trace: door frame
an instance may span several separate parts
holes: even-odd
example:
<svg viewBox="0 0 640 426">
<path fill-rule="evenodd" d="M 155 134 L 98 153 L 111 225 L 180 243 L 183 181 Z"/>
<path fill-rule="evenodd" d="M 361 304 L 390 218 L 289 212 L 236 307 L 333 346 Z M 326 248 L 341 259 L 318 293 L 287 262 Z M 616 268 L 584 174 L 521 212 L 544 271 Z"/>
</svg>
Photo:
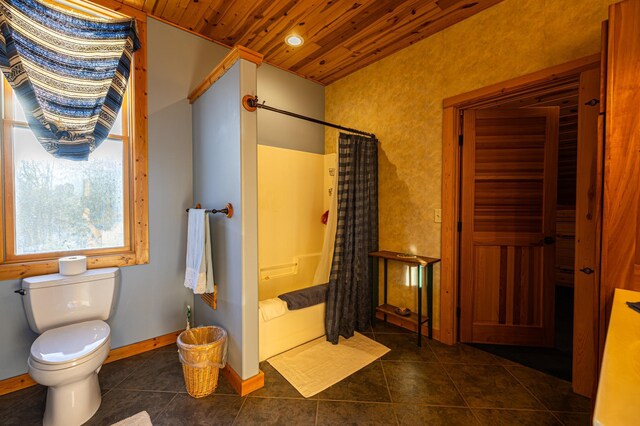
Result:
<svg viewBox="0 0 640 426">
<path fill-rule="evenodd" d="M 462 112 L 466 109 L 499 104 L 512 97 L 532 93 L 540 92 L 546 89 L 556 89 L 586 70 L 600 67 L 601 55 L 597 53 L 592 55 L 469 92 L 451 97 L 443 100 L 442 191 L 442 231 L 441 254 L 440 305 L 440 341 L 451 345 L 457 343 L 459 339 L 458 333 L 459 327 L 457 315 L 459 304 L 460 234 L 457 226 L 461 219 L 461 150 L 460 139 L 462 132 Z"/>
</svg>

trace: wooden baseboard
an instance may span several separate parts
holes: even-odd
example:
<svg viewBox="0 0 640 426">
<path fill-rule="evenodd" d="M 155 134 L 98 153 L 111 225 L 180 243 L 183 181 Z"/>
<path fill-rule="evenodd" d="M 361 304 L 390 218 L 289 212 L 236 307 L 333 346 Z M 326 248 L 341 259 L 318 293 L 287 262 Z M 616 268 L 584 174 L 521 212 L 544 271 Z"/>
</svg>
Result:
<svg viewBox="0 0 640 426">
<path fill-rule="evenodd" d="M 183 331 L 181 330 L 150 339 L 111 350 L 105 362 L 105 364 L 136 355 L 161 347 L 170 345 L 176 342 L 178 335 Z M 27 374 L 23 374 L 0 381 L 0 396 L 26 388 L 38 384 Z"/>
<path fill-rule="evenodd" d="M 105 364 L 136 355 L 176 343 L 178 335 L 184 330 L 180 330 L 175 332 L 170 333 L 150 339 L 111 350 L 105 362 Z"/>
<path fill-rule="evenodd" d="M 23 374 L 18 376 L 13 377 L 0 381 L 0 396 L 16 391 L 33 386 L 37 383 L 27 374 Z"/>
<path fill-rule="evenodd" d="M 228 381 L 240 396 L 244 396 L 254 391 L 264 387 L 264 373 L 260 370 L 258 374 L 246 380 L 242 380 L 236 371 L 227 364 L 225 368 L 221 371 Z"/>
<path fill-rule="evenodd" d="M 413 332 L 417 332 L 417 325 L 413 323 L 391 315 L 387 315 L 387 322 L 402 328 L 409 330 Z M 440 341 L 440 330 L 433 327 L 432 334 L 432 339 Z M 426 325 L 422 325 L 422 336 L 428 336 L 428 329 Z M 376 312 L 376 318 L 384 320 L 384 314 L 380 312 Z"/>
</svg>

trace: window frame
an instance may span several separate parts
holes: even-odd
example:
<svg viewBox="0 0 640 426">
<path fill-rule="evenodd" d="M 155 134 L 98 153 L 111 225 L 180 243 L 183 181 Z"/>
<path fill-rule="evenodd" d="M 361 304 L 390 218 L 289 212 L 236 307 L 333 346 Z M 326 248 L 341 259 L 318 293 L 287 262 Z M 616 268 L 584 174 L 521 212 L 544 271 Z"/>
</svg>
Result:
<svg viewBox="0 0 640 426">
<path fill-rule="evenodd" d="M 123 140 L 123 156 L 124 246 L 120 247 L 46 253 L 17 255 L 9 249 L 15 248 L 15 230 L 8 227 L 15 225 L 13 197 L 13 178 L 12 137 L 10 132 L 15 124 L 14 120 L 5 120 L 2 116 L 2 157 L 3 171 L 1 176 L 4 195 L 1 200 L 3 216 L 0 231 L 0 280 L 5 280 L 58 272 L 58 257 L 80 254 L 87 255 L 87 265 L 88 269 L 105 267 L 128 266 L 149 263 L 148 224 L 148 157 L 146 49 L 146 14 L 130 7 L 110 0 L 95 0 L 91 3 L 78 0 L 64 0 L 63 4 L 49 0 L 44 1 L 72 9 L 76 4 L 80 9 L 103 13 L 109 16 L 118 17 L 128 16 L 136 20 L 138 36 L 142 46 L 134 55 L 125 105 L 129 110 L 128 117 L 123 117 L 123 129 L 128 128 L 128 141 Z M 3 102 L 5 108 L 11 108 L 11 98 L 5 90 Z M 4 78 L 3 86 L 8 84 Z"/>
</svg>

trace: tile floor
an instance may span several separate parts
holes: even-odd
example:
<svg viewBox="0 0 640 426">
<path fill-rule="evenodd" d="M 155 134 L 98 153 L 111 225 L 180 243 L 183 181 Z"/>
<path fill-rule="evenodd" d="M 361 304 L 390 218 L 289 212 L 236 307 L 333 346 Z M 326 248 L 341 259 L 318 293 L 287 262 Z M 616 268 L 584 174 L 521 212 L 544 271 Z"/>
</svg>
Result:
<svg viewBox="0 0 640 426">
<path fill-rule="evenodd" d="M 351 424 L 430 425 L 589 425 L 589 400 L 572 393 L 570 383 L 500 358 L 466 345 L 451 347 L 427 340 L 420 350 L 415 344 L 415 337 L 404 330 L 378 322 L 367 335 L 389 347 L 392 352 L 348 378 L 310 399 L 305 399 L 267 363 L 260 365 L 265 374 L 265 387 L 244 398 L 237 396 L 222 376 L 216 394 L 202 399 L 194 399 L 186 395 L 175 346 L 171 346 L 105 365 L 100 373 L 103 401 L 100 409 L 88 425 L 109 425 L 143 410 L 149 412 L 154 425 L 206 425 L 225 424 L 248 425 L 339 425 Z M 0 425 L 35 425 L 41 422 L 46 393 L 45 388 L 37 386 L 0 397 Z"/>
</svg>

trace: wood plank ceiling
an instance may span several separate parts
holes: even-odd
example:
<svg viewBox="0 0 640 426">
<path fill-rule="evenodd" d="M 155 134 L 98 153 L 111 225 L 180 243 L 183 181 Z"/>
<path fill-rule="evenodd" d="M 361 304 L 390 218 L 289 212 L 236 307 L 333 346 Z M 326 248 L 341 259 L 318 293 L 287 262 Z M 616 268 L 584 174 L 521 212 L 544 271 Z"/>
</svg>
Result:
<svg viewBox="0 0 640 426">
<path fill-rule="evenodd" d="M 241 0 L 115 0 L 229 47 L 239 44 L 262 53 L 268 63 L 291 71 L 311 80 L 327 85 L 502 1 L 497 0 Z M 290 34 L 301 35 L 305 41 L 304 45 L 295 48 L 284 44 L 284 37 Z"/>
</svg>

